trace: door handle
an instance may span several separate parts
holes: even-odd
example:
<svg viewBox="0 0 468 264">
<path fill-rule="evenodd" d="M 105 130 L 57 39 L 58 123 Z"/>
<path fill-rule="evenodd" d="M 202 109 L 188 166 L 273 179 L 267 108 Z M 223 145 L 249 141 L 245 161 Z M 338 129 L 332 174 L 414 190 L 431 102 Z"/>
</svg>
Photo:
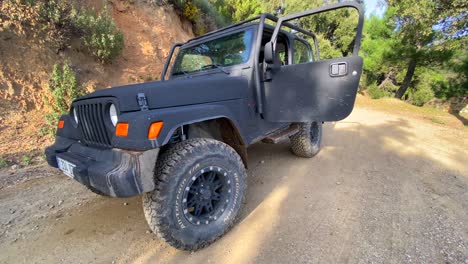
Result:
<svg viewBox="0 0 468 264">
<path fill-rule="evenodd" d="M 330 76 L 334 77 L 343 76 L 347 74 L 348 72 L 348 67 L 346 62 L 338 62 L 340 63 L 336 63 L 330 64 Z"/>
</svg>

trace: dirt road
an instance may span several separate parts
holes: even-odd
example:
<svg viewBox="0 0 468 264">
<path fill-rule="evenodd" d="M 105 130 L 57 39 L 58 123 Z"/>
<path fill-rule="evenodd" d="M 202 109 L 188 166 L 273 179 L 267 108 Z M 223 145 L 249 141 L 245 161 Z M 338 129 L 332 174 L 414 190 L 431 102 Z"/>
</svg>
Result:
<svg viewBox="0 0 468 264">
<path fill-rule="evenodd" d="M 300 159 L 291 154 L 286 143 L 277 145 L 257 144 L 249 149 L 249 185 L 246 203 L 239 224 L 223 238 L 210 247 L 194 253 L 179 251 L 166 245 L 149 232 L 142 212 L 140 198 L 124 199 L 112 199 L 97 196 L 87 191 L 79 184 L 43 166 L 21 170 L 15 173 L 29 174 L 33 179 L 0 190 L 0 263 L 264 263 L 468 263 L 468 139 L 466 131 L 450 129 L 416 120 L 359 108 L 345 121 L 325 126 L 323 149 L 315 159 Z"/>
</svg>

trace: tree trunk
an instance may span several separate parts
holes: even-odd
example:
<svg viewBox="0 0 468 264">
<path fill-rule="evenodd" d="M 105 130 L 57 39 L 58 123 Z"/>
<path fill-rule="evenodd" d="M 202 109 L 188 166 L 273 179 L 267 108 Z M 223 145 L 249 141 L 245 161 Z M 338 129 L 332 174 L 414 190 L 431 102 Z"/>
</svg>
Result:
<svg viewBox="0 0 468 264">
<path fill-rule="evenodd" d="M 407 72 L 404 79 L 402 84 L 395 94 L 395 97 L 401 99 L 407 90 L 411 82 L 416 68 L 416 63 L 417 65 L 416 59 L 412 58 L 409 63 L 408 67 Z"/>
</svg>

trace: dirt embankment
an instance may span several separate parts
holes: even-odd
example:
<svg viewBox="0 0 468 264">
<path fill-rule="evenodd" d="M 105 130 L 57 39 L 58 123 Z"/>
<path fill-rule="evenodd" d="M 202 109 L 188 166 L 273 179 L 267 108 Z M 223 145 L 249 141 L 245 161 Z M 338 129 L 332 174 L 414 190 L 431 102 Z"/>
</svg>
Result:
<svg viewBox="0 0 468 264">
<path fill-rule="evenodd" d="M 47 89 L 47 84 L 54 64 L 66 61 L 71 64 L 85 90 L 90 91 L 103 88 L 158 79 L 171 45 L 176 42 L 184 42 L 193 36 L 190 23 L 182 21 L 171 7 L 153 5 L 140 1 L 133 1 L 133 5 L 125 1 L 116 0 L 108 1 L 89 1 L 76 1 L 77 4 L 99 9 L 106 3 L 110 12 L 119 28 L 123 32 L 125 40 L 125 45 L 122 56 L 112 63 L 104 65 L 92 58 L 81 45 L 80 41 L 72 40 L 69 48 L 59 52 L 43 43 L 5 31 L 0 33 L 0 131 L 2 135 L 0 139 L 0 158 L 16 163 L 20 162 L 23 156 L 39 156 L 45 146 L 50 143 L 48 138 L 38 136 L 38 131 L 44 121 L 45 110 L 43 96 Z"/>
</svg>

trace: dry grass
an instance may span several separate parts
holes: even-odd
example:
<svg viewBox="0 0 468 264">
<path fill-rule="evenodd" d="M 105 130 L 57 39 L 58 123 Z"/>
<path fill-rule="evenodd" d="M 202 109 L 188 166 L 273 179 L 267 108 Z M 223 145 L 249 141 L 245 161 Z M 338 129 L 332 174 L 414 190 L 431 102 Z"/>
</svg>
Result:
<svg viewBox="0 0 468 264">
<path fill-rule="evenodd" d="M 390 113 L 422 120 L 435 124 L 451 128 L 462 129 L 466 127 L 462 121 L 453 115 L 441 110 L 428 107 L 419 107 L 412 105 L 400 100 L 393 98 L 370 99 L 369 97 L 358 95 L 356 103 L 356 107 L 357 106 Z"/>
</svg>

